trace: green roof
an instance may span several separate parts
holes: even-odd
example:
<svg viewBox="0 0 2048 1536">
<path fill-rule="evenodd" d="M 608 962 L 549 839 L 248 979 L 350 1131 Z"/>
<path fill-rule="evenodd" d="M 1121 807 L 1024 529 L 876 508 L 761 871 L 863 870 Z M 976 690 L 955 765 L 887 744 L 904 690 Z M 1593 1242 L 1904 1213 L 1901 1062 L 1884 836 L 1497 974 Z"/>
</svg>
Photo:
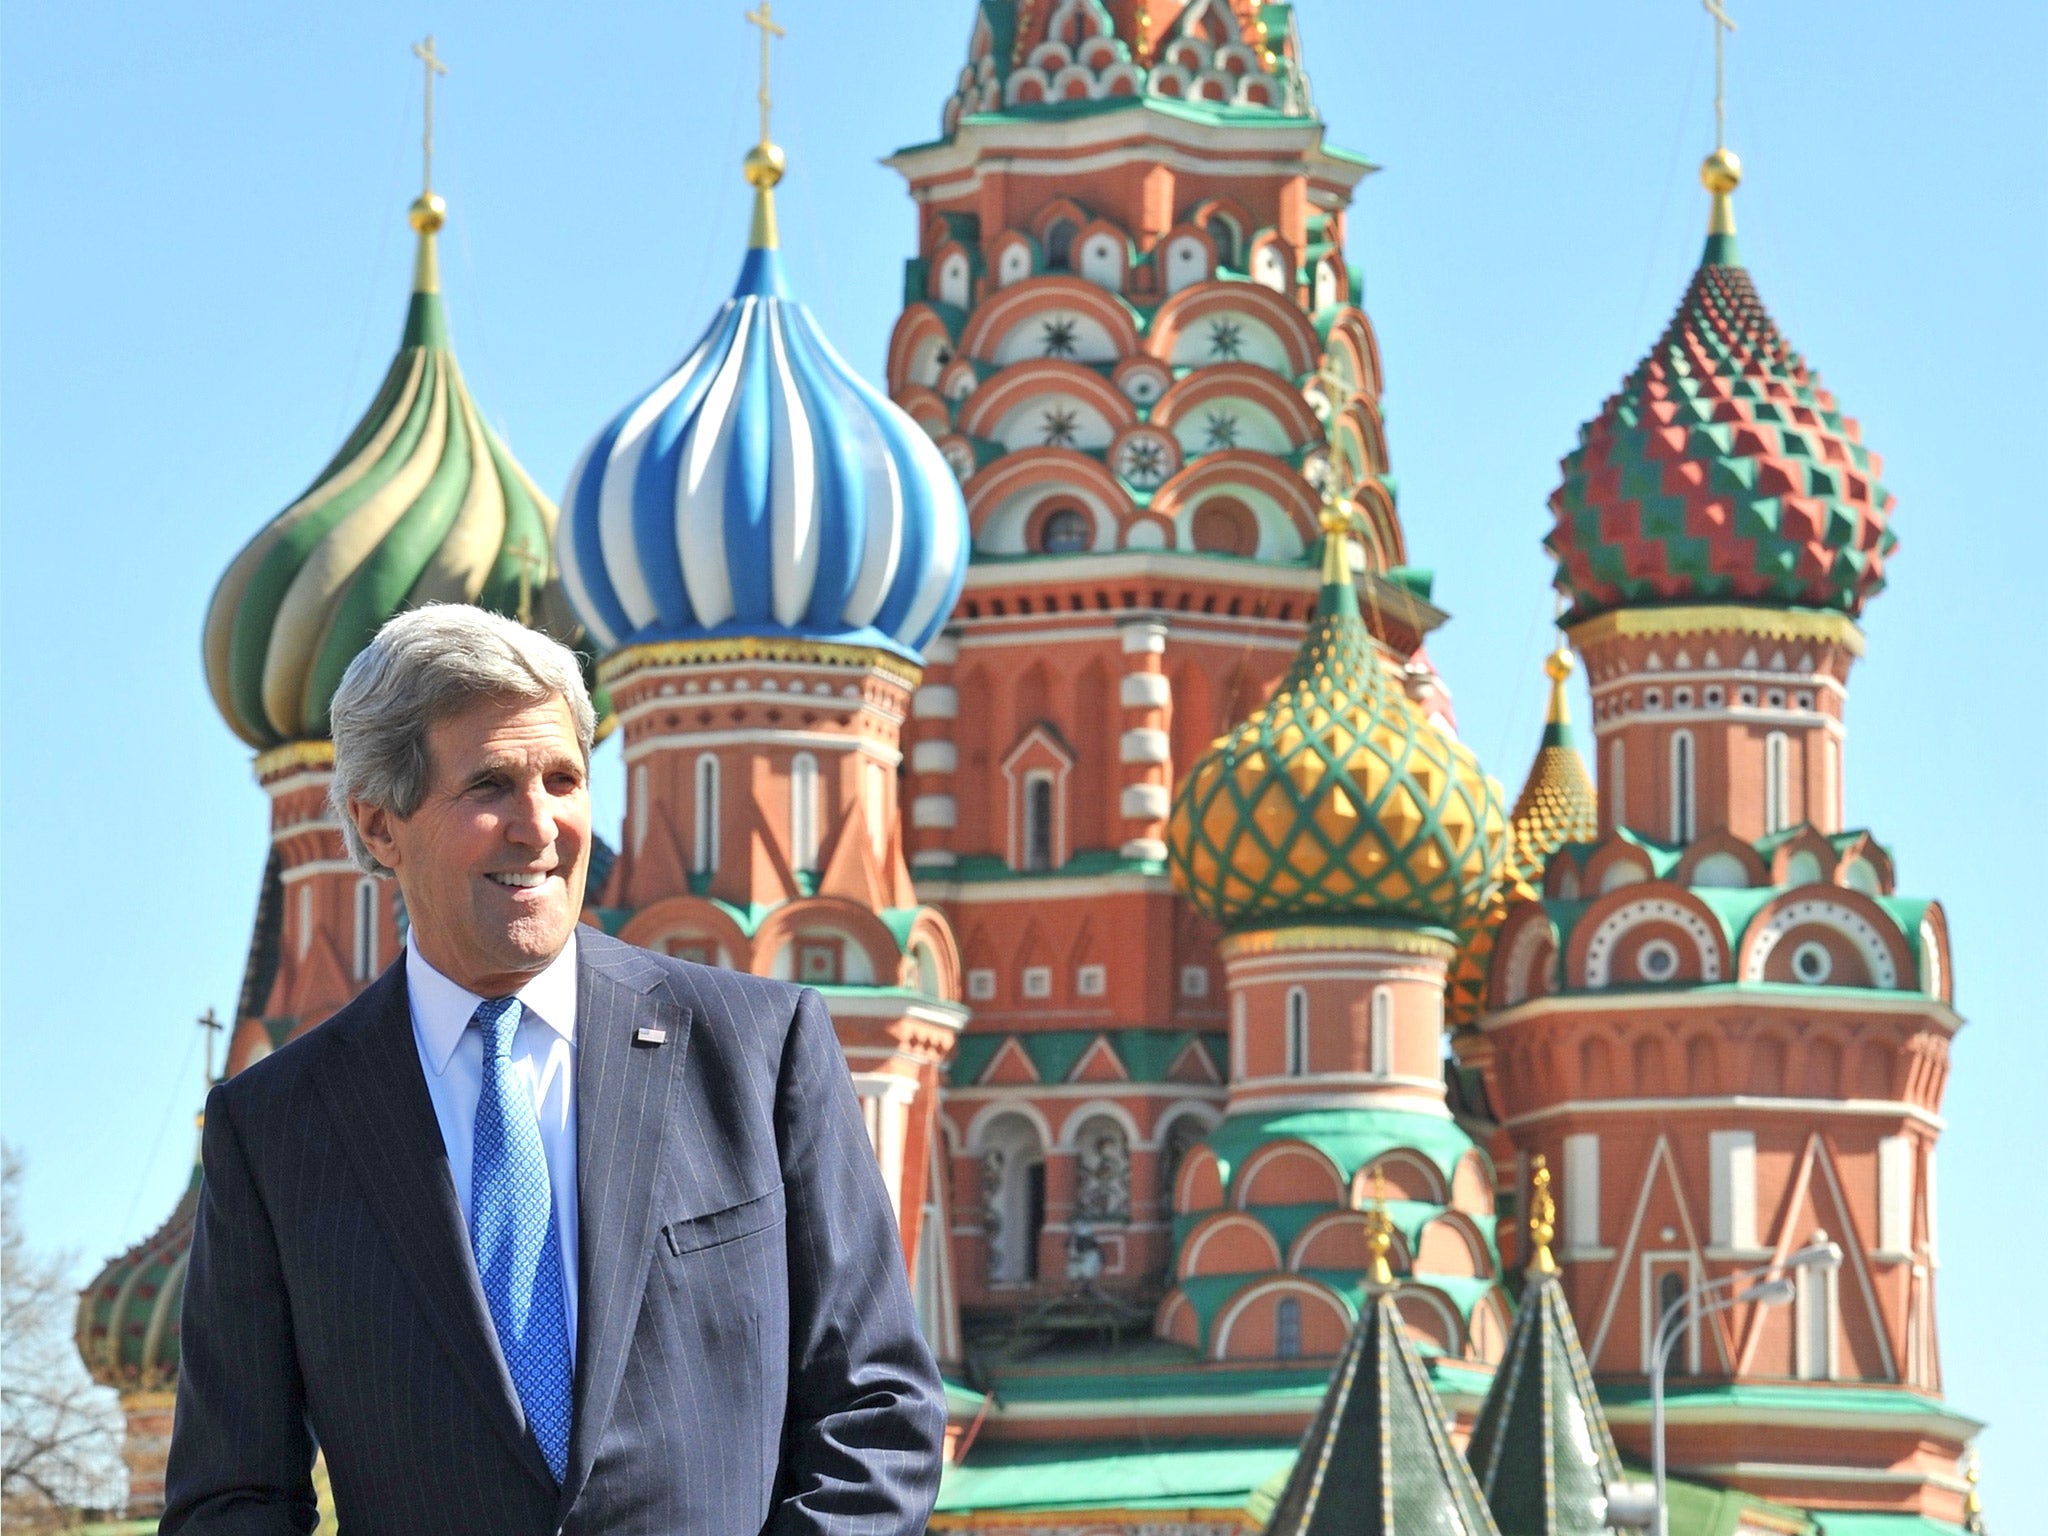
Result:
<svg viewBox="0 0 2048 1536">
<path fill-rule="evenodd" d="M 1199 1043 L 1221 1081 L 1226 1071 L 1227 1038 L 1223 1033 L 1186 1030 L 1133 1029 L 1129 1030 L 1056 1030 L 1019 1033 L 971 1033 L 963 1036 L 948 1067 L 950 1081 L 955 1087 L 975 1084 L 1006 1042 L 1014 1040 L 1026 1055 L 1043 1083 L 1062 1083 L 1094 1042 L 1104 1039 L 1134 1083 L 1166 1082 L 1168 1071 L 1190 1043 Z"/>
<path fill-rule="evenodd" d="M 1965 1528 L 1918 1514 L 1838 1511 L 1823 1511 L 1813 1514 L 1818 1526 L 1816 1536 L 1961 1536 Z"/>
<path fill-rule="evenodd" d="M 1328 1155 L 1346 1181 L 1373 1159 L 1394 1148 L 1412 1149 L 1427 1155 L 1448 1181 L 1461 1156 L 1478 1148 L 1469 1136 L 1452 1119 L 1406 1111 L 1347 1109 L 1286 1110 L 1227 1116 L 1205 1139 L 1219 1160 L 1226 1185 L 1232 1170 L 1254 1150 L 1275 1140 L 1292 1139 L 1305 1142 Z"/>
<path fill-rule="evenodd" d="M 1131 1441 L 998 1443 L 975 1446 L 965 1463 L 945 1468 L 936 1508 L 938 1516 L 1004 1510 L 1241 1508 L 1254 1488 L 1292 1463 L 1297 1447 L 1291 1442 L 1193 1440 Z"/>
<path fill-rule="evenodd" d="M 1960 1413 L 1940 1398 L 1914 1390 L 1885 1386 L 1832 1382 L 1811 1384 L 1755 1383 L 1667 1387 L 1666 1414 L 1679 1413 L 1694 1407 L 1719 1407 L 1755 1413 L 1786 1412 L 1896 1416 L 1934 1415 L 1974 1432 L 1983 1424 Z M 1610 1413 L 1619 1408 L 1647 1407 L 1651 1396 L 1647 1383 L 1602 1382 L 1599 1396 Z"/>
</svg>

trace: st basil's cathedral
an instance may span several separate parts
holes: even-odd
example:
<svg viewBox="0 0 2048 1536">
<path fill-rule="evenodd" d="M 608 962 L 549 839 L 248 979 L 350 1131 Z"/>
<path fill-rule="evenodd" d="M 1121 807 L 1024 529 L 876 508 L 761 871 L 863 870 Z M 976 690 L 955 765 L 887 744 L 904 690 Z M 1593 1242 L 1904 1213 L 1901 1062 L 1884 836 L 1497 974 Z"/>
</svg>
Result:
<svg viewBox="0 0 2048 1536">
<path fill-rule="evenodd" d="M 1879 458 L 1768 315 L 1736 240 L 1734 154 L 1707 159 L 1708 238 L 1669 325 L 1569 447 L 1549 509 L 1561 618 L 1544 731 L 1513 795 L 1462 742 L 1427 640 L 1449 617 L 1408 555 L 1380 410 L 1382 363 L 1345 233 L 1367 160 L 1325 140 L 1295 7 L 1238 0 L 957 0 L 970 39 L 930 141 L 897 151 L 915 247 L 880 382 L 847 364 L 789 285 L 775 215 L 784 154 L 764 133 L 744 164 L 755 212 L 732 295 L 671 373 L 629 394 L 551 498 L 489 425 L 457 365 L 436 251 L 446 205 L 429 187 L 409 210 L 418 250 L 399 347 L 375 399 L 329 463 L 226 566 L 200 638 L 211 695 L 270 800 L 271 840 L 225 1072 L 314 1029 L 402 952 L 396 889 L 350 865 L 328 811 L 328 702 L 345 666 L 388 617 L 424 602 L 479 602 L 575 645 L 625 763 L 624 829 L 595 855 L 585 920 L 634 944 L 815 987 L 828 1001 L 892 1199 L 922 1321 L 949 1383 L 948 1466 L 933 1529 L 1024 1536 L 1603 1531 L 1652 1463 L 1652 1357 L 1669 1348 L 1662 1416 L 1672 1533 L 1883 1536 L 1979 1528 L 1970 1420 L 1944 1401 L 1936 1324 L 1936 1145 L 1955 1011 L 1942 906 L 1898 891 L 1892 852 L 1843 820 L 1847 683 L 1896 542 Z M 82 1292 L 78 1348 L 126 1409 L 132 1511 L 159 1507 L 198 1175 L 174 1213 Z M 1568 719 L 1567 679 L 1585 668 L 1590 737 Z"/>
</svg>

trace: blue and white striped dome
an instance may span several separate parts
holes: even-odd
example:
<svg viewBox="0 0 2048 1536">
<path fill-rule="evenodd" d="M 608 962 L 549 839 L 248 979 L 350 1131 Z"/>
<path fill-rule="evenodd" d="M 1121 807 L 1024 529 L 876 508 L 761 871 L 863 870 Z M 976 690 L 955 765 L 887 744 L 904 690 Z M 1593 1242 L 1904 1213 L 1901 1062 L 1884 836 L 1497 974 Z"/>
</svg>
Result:
<svg viewBox="0 0 2048 1536">
<path fill-rule="evenodd" d="M 807 639 L 884 648 L 914 661 L 949 616 L 964 580 L 968 549 L 966 508 L 955 476 L 921 427 L 846 365 L 787 287 L 774 241 L 772 210 L 743 264 L 735 292 L 685 361 L 615 418 L 585 451 L 564 496 L 556 553 L 567 592 L 588 630 L 608 652 L 639 643 L 751 636 Z"/>
</svg>

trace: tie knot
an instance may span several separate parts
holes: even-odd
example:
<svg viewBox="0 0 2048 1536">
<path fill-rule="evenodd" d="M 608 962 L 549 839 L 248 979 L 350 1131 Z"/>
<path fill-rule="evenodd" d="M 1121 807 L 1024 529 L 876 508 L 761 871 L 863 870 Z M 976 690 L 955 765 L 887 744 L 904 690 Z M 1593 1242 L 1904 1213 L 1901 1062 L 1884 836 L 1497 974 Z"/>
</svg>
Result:
<svg viewBox="0 0 2048 1536">
<path fill-rule="evenodd" d="M 522 1016 L 522 1006 L 515 996 L 483 1000 L 472 1017 L 483 1035 L 487 1055 L 503 1058 L 509 1057 L 512 1040 Z"/>
</svg>

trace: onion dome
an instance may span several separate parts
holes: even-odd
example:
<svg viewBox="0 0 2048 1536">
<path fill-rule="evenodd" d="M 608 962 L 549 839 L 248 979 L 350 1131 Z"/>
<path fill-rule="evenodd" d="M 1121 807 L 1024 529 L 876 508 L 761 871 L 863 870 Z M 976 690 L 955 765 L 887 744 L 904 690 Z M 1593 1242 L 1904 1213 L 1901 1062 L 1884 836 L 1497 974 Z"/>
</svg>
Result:
<svg viewBox="0 0 2048 1536">
<path fill-rule="evenodd" d="M 1374 1260 L 1360 1314 L 1265 1527 L 1265 1536 L 1358 1536 L 1407 1531 L 1497 1536 L 1497 1529 L 1471 1470 L 1454 1442 L 1441 1400 L 1411 1341 L 1394 1301 L 1395 1292 L 1385 1255 L 1392 1239 L 1388 1214 L 1377 1205 L 1366 1213 L 1366 1239 Z"/>
<path fill-rule="evenodd" d="M 1880 461 L 1765 311 L 1737 249 L 1730 198 L 1741 172 L 1735 155 L 1718 149 L 1701 168 L 1714 212 L 1702 260 L 1665 334 L 1580 436 L 1580 446 L 1561 462 L 1565 480 L 1550 498 L 1556 524 L 1544 543 L 1557 560 L 1556 586 L 1570 601 L 1573 621 L 1625 605 L 1721 601 L 1837 610 L 1854 616 L 1884 584 L 1884 565 L 1897 540 L 1887 525 L 1894 499 L 1879 481 Z"/>
<path fill-rule="evenodd" d="M 74 1335 L 80 1355 L 94 1381 L 122 1392 L 163 1390 L 175 1384 L 179 1362 L 182 1295 L 199 1204 L 202 1171 L 196 1162 L 187 1189 L 168 1219 L 157 1232 L 109 1263 L 81 1292 Z"/>
<path fill-rule="evenodd" d="M 453 357 L 439 284 L 436 236 L 446 217 L 444 200 L 428 191 L 410 207 L 410 221 L 419 238 L 412 295 L 399 349 L 372 404 L 339 451 L 301 496 L 269 522 L 230 564 L 211 598 L 204 629 L 204 664 L 215 704 L 235 734 L 257 749 L 328 735 L 328 705 L 345 669 L 385 622 L 403 611 L 432 602 L 474 603 L 522 619 L 573 645 L 581 639 L 549 569 L 556 510 L 484 420 Z"/>
<path fill-rule="evenodd" d="M 1544 870 L 1550 857 L 1566 843 L 1594 841 L 1598 833 L 1598 795 L 1572 735 L 1565 687 L 1574 665 L 1570 651 L 1561 645 L 1543 663 L 1551 686 L 1542 741 L 1508 821 L 1507 863 L 1502 884 L 1477 921 L 1461 933 L 1461 945 L 1450 972 L 1445 1021 L 1453 1027 L 1471 1024 L 1483 1010 L 1486 979 L 1496 936 L 1511 903 L 1539 898 Z"/>
<path fill-rule="evenodd" d="M 874 646 L 919 662 L 922 649 L 949 616 L 965 577 L 968 518 L 957 480 L 923 429 L 846 365 L 787 287 L 777 243 L 772 190 L 782 173 L 782 151 L 764 141 L 748 154 L 745 173 L 756 189 L 752 240 L 734 293 L 684 362 L 617 415 L 586 450 L 570 481 L 556 547 L 570 598 L 586 626 L 607 651 L 644 643 L 754 637 Z"/>
<path fill-rule="evenodd" d="M 1530 1228 L 1532 1254 L 1516 1318 L 1467 1447 L 1467 1459 L 1501 1531 L 1520 1536 L 1573 1536 L 1607 1529 L 1608 1486 L 1623 1480 L 1624 1470 L 1593 1381 L 1550 1249 L 1556 1221 L 1548 1171 L 1540 1154 L 1536 1159 Z"/>
<path fill-rule="evenodd" d="M 967 59 L 943 111 L 943 132 L 952 137 L 964 117 L 980 114 L 1051 117 L 1125 106 L 1139 98 L 1247 114 L 1305 117 L 1314 113 L 1291 3 L 1242 4 L 1229 0 L 1149 0 L 1148 4 L 1105 6 L 1097 0 L 980 0 Z"/>
<path fill-rule="evenodd" d="M 1546 721 L 1539 748 L 1509 819 L 1509 884 L 1534 899 L 1550 856 L 1566 843 L 1594 841 L 1598 834 L 1598 798 L 1587 767 L 1574 742 L 1565 686 L 1574 666 L 1572 653 L 1562 645 L 1545 660 L 1544 669 L 1551 685 Z"/>
<path fill-rule="evenodd" d="M 1267 703 L 1197 758 L 1177 792 L 1167 837 L 1175 884 L 1197 909 L 1228 928 L 1259 927 L 1312 918 L 1377 917 L 1459 929 L 1484 910 L 1503 874 L 1506 834 L 1500 791 L 1467 747 L 1437 729 L 1411 700 L 1358 614 L 1342 514 L 1327 509 L 1323 583 L 1314 619 L 1296 660 Z"/>
</svg>

